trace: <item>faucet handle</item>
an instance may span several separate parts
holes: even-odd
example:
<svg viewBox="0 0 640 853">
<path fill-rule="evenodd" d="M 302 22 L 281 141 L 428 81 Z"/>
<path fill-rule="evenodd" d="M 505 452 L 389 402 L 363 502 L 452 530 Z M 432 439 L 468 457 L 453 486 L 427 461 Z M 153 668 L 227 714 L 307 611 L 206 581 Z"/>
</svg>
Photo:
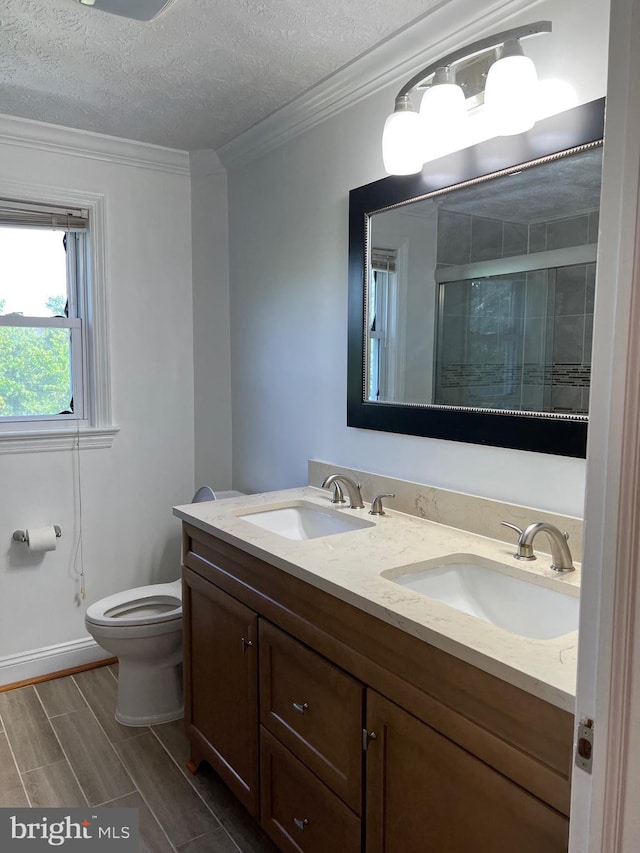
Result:
<svg viewBox="0 0 640 853">
<path fill-rule="evenodd" d="M 518 543 L 516 553 L 512 556 L 516 559 L 531 561 L 536 559 L 532 544 L 523 544 L 521 541 L 524 533 L 523 529 L 511 523 L 505 521 L 501 521 L 500 524 L 513 530 L 518 534 Z"/>
<path fill-rule="evenodd" d="M 384 493 L 376 496 L 373 500 L 371 504 L 371 508 L 369 514 L 378 516 L 386 514 L 383 508 L 382 501 L 383 498 L 395 498 L 395 493 Z"/>
<path fill-rule="evenodd" d="M 501 521 L 500 524 L 513 530 L 517 532 L 518 536 L 522 535 L 523 531 L 523 529 L 522 529 L 516 525 L 505 521 Z"/>
<path fill-rule="evenodd" d="M 331 501 L 332 504 L 343 504 L 347 502 L 344 496 L 344 494 L 339 482 L 337 480 L 332 483 L 333 491 L 333 495 Z"/>
</svg>

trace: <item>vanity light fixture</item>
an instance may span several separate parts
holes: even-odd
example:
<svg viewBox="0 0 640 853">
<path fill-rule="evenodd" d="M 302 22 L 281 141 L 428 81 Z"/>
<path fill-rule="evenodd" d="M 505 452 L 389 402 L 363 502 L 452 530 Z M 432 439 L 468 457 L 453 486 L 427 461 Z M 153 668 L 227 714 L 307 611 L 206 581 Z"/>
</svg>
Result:
<svg viewBox="0 0 640 853">
<path fill-rule="evenodd" d="M 152 21 L 175 0 L 78 0 L 82 5 L 89 6 L 96 10 L 101 11 L 144 22 Z"/>
<path fill-rule="evenodd" d="M 397 94 L 394 111 L 385 122 L 382 145 L 385 169 L 390 174 L 405 175 L 418 173 L 426 161 L 451 151 L 453 141 L 464 135 L 468 114 L 467 101 L 462 87 L 456 83 L 456 69 L 463 69 L 473 59 L 501 49 L 489 69 L 484 88 L 484 107 L 494 135 L 513 135 L 529 130 L 538 118 L 538 79 L 533 61 L 524 55 L 520 40 L 552 31 L 551 21 L 540 21 L 492 35 L 465 46 L 432 63 L 412 77 Z M 415 110 L 410 95 L 423 90 L 419 114 Z"/>
</svg>

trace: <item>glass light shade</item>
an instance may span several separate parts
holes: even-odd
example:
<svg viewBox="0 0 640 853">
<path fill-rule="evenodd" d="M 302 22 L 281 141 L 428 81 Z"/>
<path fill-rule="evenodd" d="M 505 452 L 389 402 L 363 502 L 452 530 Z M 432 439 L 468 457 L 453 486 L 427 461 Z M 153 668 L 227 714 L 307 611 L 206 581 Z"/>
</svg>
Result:
<svg viewBox="0 0 640 853">
<path fill-rule="evenodd" d="M 538 105 L 537 116 L 538 120 L 551 116 L 577 106 L 578 102 L 578 97 L 574 88 L 566 81 L 558 79 L 548 79 L 539 81 L 538 90 Z"/>
<path fill-rule="evenodd" d="M 468 118 L 464 94 L 460 86 L 454 83 L 436 83 L 425 91 L 420 108 L 420 117 L 423 141 L 423 160 L 430 160 L 460 148 L 466 135 L 466 129 Z"/>
<path fill-rule="evenodd" d="M 384 166 L 387 173 L 397 175 L 408 175 L 420 172 L 423 164 L 420 116 L 415 111 L 405 109 L 392 113 L 386 120 L 383 132 L 382 149 Z"/>
<path fill-rule="evenodd" d="M 149 21 L 153 20 L 171 4 L 176 0 L 78 0 L 81 4 L 92 7 L 96 10 L 113 14 L 140 21 Z"/>
<path fill-rule="evenodd" d="M 521 133 L 533 127 L 538 116 L 538 80 L 534 62 L 524 55 L 509 55 L 498 60 L 489 69 L 485 89 L 485 109 L 489 123 L 496 135 L 511 135 Z"/>
</svg>

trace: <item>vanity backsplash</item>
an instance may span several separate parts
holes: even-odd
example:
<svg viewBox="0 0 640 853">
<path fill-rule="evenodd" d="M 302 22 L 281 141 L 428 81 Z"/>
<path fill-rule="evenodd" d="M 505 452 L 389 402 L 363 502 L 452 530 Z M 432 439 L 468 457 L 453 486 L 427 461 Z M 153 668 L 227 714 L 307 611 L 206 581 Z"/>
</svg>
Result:
<svg viewBox="0 0 640 853">
<path fill-rule="evenodd" d="M 494 539 L 516 544 L 517 534 L 499 522 L 505 521 L 524 529 L 532 521 L 542 521 L 550 523 L 569 534 L 568 543 L 575 562 L 582 562 L 583 519 L 551 512 L 412 482 L 317 460 L 308 460 L 308 485 L 320 487 L 326 476 L 334 472 L 351 475 L 360 483 L 364 500 L 370 502 L 377 495 L 383 493 L 394 493 L 396 498 L 388 498 L 383 502 L 390 509 Z M 546 551 L 546 540 L 543 536 L 537 544 L 541 550 Z"/>
</svg>

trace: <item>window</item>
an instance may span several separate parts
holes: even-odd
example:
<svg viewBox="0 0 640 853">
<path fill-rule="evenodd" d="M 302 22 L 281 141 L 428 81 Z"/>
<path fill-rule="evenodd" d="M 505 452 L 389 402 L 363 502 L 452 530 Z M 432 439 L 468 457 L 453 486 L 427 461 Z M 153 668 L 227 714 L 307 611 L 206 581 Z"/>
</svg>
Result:
<svg viewBox="0 0 640 853">
<path fill-rule="evenodd" d="M 368 400 L 389 400 L 393 393 L 393 346 L 394 330 L 396 326 L 397 280 L 396 270 L 397 253 L 396 249 L 384 249 L 373 247 L 371 254 L 371 272 L 368 297 L 369 356 L 368 365 Z"/>
<path fill-rule="evenodd" d="M 51 434 L 78 434 L 82 431 L 108 426 L 108 389 L 105 370 L 95 369 L 104 363 L 104 337 L 100 340 L 100 329 L 106 330 L 106 318 L 98 324 L 88 307 L 99 302 L 91 275 L 90 208 L 39 204 L 0 198 L 0 445 L 9 437 Z"/>
</svg>

